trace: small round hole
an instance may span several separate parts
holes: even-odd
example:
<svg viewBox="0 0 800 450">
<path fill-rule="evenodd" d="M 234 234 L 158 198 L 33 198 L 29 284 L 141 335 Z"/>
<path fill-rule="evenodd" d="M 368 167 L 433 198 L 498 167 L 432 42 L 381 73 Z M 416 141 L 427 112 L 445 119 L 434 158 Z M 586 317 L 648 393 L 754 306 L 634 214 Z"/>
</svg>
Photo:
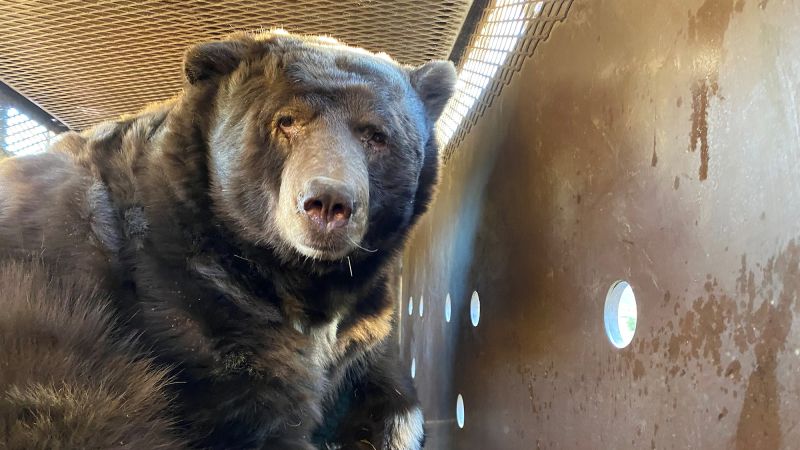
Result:
<svg viewBox="0 0 800 450">
<path fill-rule="evenodd" d="M 413 302 L 413 297 L 409 297 L 408 306 L 408 312 L 409 316 L 412 316 L 413 314 L 413 307 L 414 309 Z"/>
<path fill-rule="evenodd" d="M 420 296 L 419 302 L 419 306 L 418 308 L 419 312 L 419 316 L 421 317 L 423 316 L 424 308 L 424 297 L 422 296 Z"/>
<path fill-rule="evenodd" d="M 470 316 L 472 324 L 474 327 L 478 326 L 480 319 L 480 300 L 477 291 L 474 291 L 471 298 L 470 305 Z"/>
<path fill-rule="evenodd" d="M 607 295 L 604 308 L 604 319 L 606 334 L 613 345 L 618 348 L 623 348 L 629 345 L 633 338 L 635 333 L 637 322 L 637 308 L 635 296 L 632 288 L 628 282 L 624 281 L 617 281 L 610 288 Z"/>
<path fill-rule="evenodd" d="M 411 366 L 410 371 L 412 380 L 413 378 L 414 380 L 416 373 L 416 359 L 414 358 L 412 358 Z"/>
<path fill-rule="evenodd" d="M 457 398 L 456 411 L 456 415 L 457 423 L 459 428 L 463 428 L 465 421 L 465 414 L 463 397 L 460 393 Z"/>
<path fill-rule="evenodd" d="M 449 292 L 446 297 L 444 311 L 445 319 L 449 324 L 451 317 L 451 300 Z"/>
</svg>

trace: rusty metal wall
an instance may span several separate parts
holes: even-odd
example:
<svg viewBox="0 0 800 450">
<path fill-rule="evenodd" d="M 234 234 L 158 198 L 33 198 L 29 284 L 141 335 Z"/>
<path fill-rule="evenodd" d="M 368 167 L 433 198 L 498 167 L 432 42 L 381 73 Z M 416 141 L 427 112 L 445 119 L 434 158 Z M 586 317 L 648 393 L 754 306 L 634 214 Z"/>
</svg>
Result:
<svg viewBox="0 0 800 450">
<path fill-rule="evenodd" d="M 401 352 L 409 370 L 414 361 L 415 380 L 427 417 L 428 449 L 687 449 L 791 449 L 800 446 L 800 298 L 800 2 L 789 0 L 575 0 L 568 14 L 474 126 L 447 163 L 437 202 L 415 232 L 403 262 L 400 317 Z M 604 336 L 603 307 L 608 288 L 619 278 L 630 282 L 636 293 L 640 320 L 631 345 L 619 351 Z M 477 328 L 470 323 L 469 303 L 474 290 L 480 295 L 481 314 Z M 455 412 L 459 393 L 465 407 L 464 428 L 458 427 Z M 450 322 L 444 319 L 447 295 L 453 304 Z"/>
</svg>

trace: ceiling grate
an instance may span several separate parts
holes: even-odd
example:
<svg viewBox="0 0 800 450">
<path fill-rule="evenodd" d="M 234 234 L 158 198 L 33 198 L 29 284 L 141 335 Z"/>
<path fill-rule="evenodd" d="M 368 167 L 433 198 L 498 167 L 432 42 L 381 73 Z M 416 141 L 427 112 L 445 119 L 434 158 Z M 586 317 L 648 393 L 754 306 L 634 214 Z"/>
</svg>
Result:
<svg viewBox="0 0 800 450">
<path fill-rule="evenodd" d="M 235 31 L 282 27 L 292 32 L 307 34 L 329 34 L 344 42 L 374 51 L 385 51 L 401 63 L 420 64 L 430 59 L 447 58 L 471 4 L 470 0 L 305 0 L 291 2 L 268 0 L 197 0 L 175 1 L 153 0 L 106 0 L 102 1 L 66 0 L 55 2 L 48 0 L 0 0 L 0 50 L 0 79 L 72 129 L 81 130 L 98 122 L 137 111 L 144 105 L 171 97 L 180 91 L 182 84 L 181 60 L 184 50 L 193 43 L 221 38 Z"/>
<path fill-rule="evenodd" d="M 456 94 L 447 106 L 438 124 L 438 134 L 444 148 L 444 158 L 446 162 L 474 124 L 499 94 L 502 88 L 510 82 L 513 75 L 519 71 L 526 57 L 532 55 L 539 43 L 547 39 L 554 24 L 565 19 L 573 0 L 522 1 L 518 0 L 492 0 L 485 9 L 464 51 L 459 63 L 459 74 Z"/>
</svg>

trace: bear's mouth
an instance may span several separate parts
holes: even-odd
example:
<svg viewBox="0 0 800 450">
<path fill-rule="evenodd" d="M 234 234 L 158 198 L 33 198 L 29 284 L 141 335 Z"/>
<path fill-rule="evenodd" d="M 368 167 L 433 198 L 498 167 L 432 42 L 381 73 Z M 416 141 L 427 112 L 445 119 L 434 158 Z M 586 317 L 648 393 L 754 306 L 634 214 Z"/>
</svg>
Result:
<svg viewBox="0 0 800 450">
<path fill-rule="evenodd" d="M 343 258 L 349 254 L 355 247 L 344 234 L 341 238 L 336 240 L 336 242 L 331 242 L 329 238 L 323 242 L 313 239 L 305 239 L 304 242 L 296 242 L 294 245 L 298 252 L 305 256 L 314 259 L 328 261 L 338 260 Z"/>
</svg>

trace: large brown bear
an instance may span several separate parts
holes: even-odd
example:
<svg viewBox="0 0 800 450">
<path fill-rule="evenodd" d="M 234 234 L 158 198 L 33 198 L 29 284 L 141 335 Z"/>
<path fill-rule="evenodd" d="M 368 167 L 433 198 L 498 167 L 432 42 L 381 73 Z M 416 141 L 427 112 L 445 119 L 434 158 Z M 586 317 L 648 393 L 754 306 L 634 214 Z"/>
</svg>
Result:
<svg viewBox="0 0 800 450">
<path fill-rule="evenodd" d="M 424 421 L 408 378 L 398 369 L 390 336 L 395 306 L 391 286 L 394 264 L 408 231 L 428 205 L 437 176 L 438 155 L 432 126 L 454 90 L 455 72 L 451 63 L 438 61 L 414 69 L 328 39 L 269 33 L 257 35 L 241 34 L 190 48 L 185 57 L 185 90 L 178 98 L 128 118 L 100 125 L 81 134 L 67 133 L 45 154 L 0 162 L 0 449 L 118 448 L 305 449 L 321 448 L 420 449 Z"/>
</svg>

